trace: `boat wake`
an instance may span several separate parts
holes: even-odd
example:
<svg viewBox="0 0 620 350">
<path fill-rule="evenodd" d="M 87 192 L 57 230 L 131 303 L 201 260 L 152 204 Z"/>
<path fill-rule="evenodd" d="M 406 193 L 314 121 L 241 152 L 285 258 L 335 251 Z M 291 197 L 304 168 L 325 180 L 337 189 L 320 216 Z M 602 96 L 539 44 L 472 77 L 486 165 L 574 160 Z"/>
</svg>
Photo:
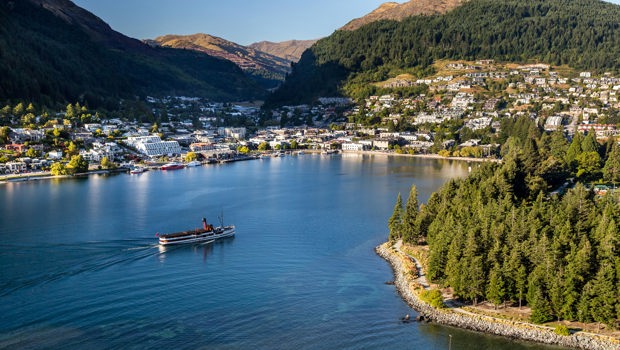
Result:
<svg viewBox="0 0 620 350">
<path fill-rule="evenodd" d="M 85 273 L 90 273 L 104 270 L 119 265 L 127 264 L 160 255 L 159 244 L 152 244 L 152 238 L 144 239 L 87 242 L 78 244 L 62 244 L 42 246 L 26 245 L 0 245 L 0 261 L 18 261 L 10 266 L 5 266 L 0 284 L 0 297 L 9 295 L 19 290 L 40 286 Z M 33 269 L 28 267 L 38 263 L 38 269 Z M 32 274 L 33 270 L 37 270 L 38 274 Z M 36 257 L 33 262 L 32 256 Z"/>
</svg>

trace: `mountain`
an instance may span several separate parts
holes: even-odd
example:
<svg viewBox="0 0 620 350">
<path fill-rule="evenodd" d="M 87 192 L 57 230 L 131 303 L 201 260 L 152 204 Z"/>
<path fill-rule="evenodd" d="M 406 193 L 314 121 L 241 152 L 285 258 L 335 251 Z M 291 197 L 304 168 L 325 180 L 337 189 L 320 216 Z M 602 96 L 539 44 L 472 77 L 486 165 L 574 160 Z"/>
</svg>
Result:
<svg viewBox="0 0 620 350">
<path fill-rule="evenodd" d="M 341 30 L 355 30 L 367 24 L 381 20 L 393 20 L 400 21 L 408 17 L 419 15 L 424 15 L 441 14 L 457 7 L 468 0 L 413 0 L 401 4 L 394 2 L 385 3 L 369 14 L 363 17 L 355 19 L 351 21 L 341 28 Z"/>
<path fill-rule="evenodd" d="M 303 52 L 317 42 L 317 40 L 290 40 L 276 43 L 275 42 L 263 41 L 251 44 L 248 47 L 285 59 L 288 62 L 298 62 Z"/>
<path fill-rule="evenodd" d="M 505 62 L 540 62 L 556 65 L 567 65 L 576 69 L 599 71 L 618 71 L 620 64 L 620 6 L 597 0 L 470 0 L 442 14 L 430 14 L 412 16 L 399 21 L 375 21 L 352 31 L 338 30 L 328 37 L 319 41 L 303 54 L 283 85 L 268 98 L 265 108 L 286 104 L 310 103 L 320 96 L 344 95 L 360 98 L 377 92 L 377 87 L 371 83 L 385 80 L 401 74 L 409 74 L 415 77 L 427 76 L 433 73 L 432 63 L 440 59 L 463 60 L 493 59 Z"/>
<path fill-rule="evenodd" d="M 99 18 L 67 0 L 0 1 L 0 77 L 0 99 L 23 99 L 48 104 L 80 101 L 87 103 L 92 107 L 103 105 L 116 106 L 119 98 L 133 98 L 139 96 L 190 95 L 224 101 L 263 98 L 266 91 L 249 78 L 233 63 L 198 52 L 168 48 L 152 47 L 115 31 Z"/>
<path fill-rule="evenodd" d="M 257 81 L 267 88 L 271 88 L 275 87 L 281 83 L 290 69 L 290 62 L 287 60 L 251 47 L 247 47 L 213 36 L 206 34 L 195 34 L 193 35 L 167 35 L 156 38 L 152 41 L 162 46 L 180 49 L 189 49 L 205 53 L 211 56 L 222 58 L 233 62 Z"/>
</svg>

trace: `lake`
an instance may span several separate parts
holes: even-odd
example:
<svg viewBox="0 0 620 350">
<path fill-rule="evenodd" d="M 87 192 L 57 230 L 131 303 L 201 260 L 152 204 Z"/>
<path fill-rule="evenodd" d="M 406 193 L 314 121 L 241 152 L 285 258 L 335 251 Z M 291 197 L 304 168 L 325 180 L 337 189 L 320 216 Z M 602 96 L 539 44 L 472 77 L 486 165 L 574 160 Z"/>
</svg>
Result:
<svg viewBox="0 0 620 350">
<path fill-rule="evenodd" d="M 558 349 L 550 347 L 524 343 L 433 324 L 401 324 L 398 318 L 414 313 L 387 282 L 393 279 L 391 267 L 372 250 L 388 238 L 387 222 L 399 191 L 405 202 L 411 185 L 417 185 L 421 203 L 450 178 L 467 176 L 468 162 L 346 154 L 337 156 L 306 155 L 241 162 L 171 171 L 153 171 L 137 175 L 98 175 L 82 178 L 0 184 L 0 275 L 0 348 L 21 348 L 106 349 L 112 348 L 241 349 L 449 349 L 464 349 Z M 200 227 L 203 216 L 216 225 L 222 212 L 224 224 L 236 224 L 236 237 L 214 243 L 160 248 L 154 235 Z"/>
</svg>

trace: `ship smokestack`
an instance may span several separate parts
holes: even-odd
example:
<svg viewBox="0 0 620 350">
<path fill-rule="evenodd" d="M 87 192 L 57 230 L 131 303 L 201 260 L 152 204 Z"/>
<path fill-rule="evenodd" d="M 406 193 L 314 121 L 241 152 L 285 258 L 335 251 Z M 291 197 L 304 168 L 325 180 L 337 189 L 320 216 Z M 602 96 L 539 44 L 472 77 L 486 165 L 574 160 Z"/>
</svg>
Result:
<svg viewBox="0 0 620 350">
<path fill-rule="evenodd" d="M 207 222 L 206 218 L 204 218 L 202 219 L 203 227 L 206 231 L 207 229 L 208 231 Z"/>
</svg>

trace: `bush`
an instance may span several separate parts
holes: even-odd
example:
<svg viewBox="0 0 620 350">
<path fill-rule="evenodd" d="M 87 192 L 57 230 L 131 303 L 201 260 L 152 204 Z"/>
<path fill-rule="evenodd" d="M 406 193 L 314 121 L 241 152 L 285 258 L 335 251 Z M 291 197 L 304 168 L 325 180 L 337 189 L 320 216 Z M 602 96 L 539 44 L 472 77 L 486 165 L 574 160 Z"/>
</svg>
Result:
<svg viewBox="0 0 620 350">
<path fill-rule="evenodd" d="M 443 298 L 442 294 L 440 290 L 435 289 L 433 290 L 423 290 L 420 294 L 420 298 L 431 306 L 435 308 L 444 308 L 445 306 L 443 302 Z"/>
<path fill-rule="evenodd" d="M 562 336 L 568 336 L 571 334 L 569 328 L 564 325 L 557 325 L 554 330 L 554 334 L 555 333 Z"/>
</svg>

